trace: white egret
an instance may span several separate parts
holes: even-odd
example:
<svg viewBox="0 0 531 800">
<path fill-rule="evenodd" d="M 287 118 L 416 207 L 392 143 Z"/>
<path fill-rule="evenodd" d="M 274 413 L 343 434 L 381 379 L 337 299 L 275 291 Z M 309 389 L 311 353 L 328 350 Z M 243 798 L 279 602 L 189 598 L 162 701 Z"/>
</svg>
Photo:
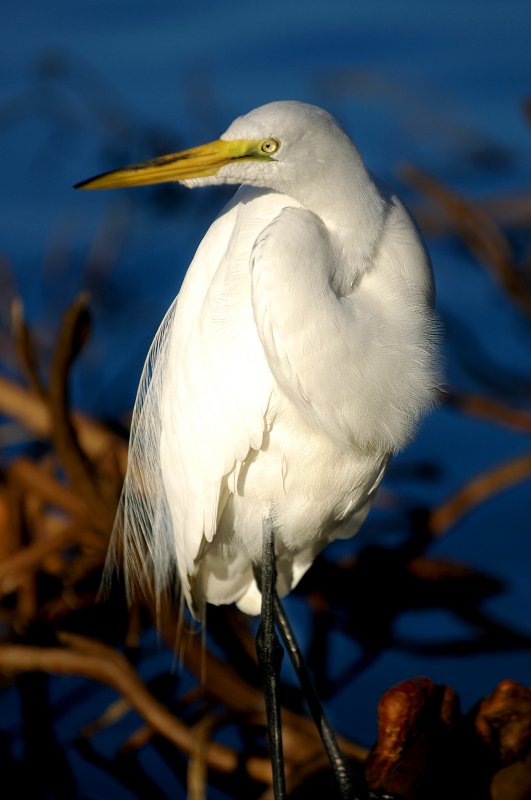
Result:
<svg viewBox="0 0 531 800">
<path fill-rule="evenodd" d="M 398 198 L 375 181 L 350 138 L 327 112 L 314 106 L 288 101 L 267 104 L 235 120 L 218 141 L 98 176 L 78 186 L 97 189 L 176 181 L 191 187 L 214 184 L 243 184 L 202 240 L 177 297 L 157 333 L 143 373 L 132 424 L 129 465 L 122 498 L 120 534 L 128 590 L 151 581 L 156 595 L 172 586 L 175 575 L 192 613 L 201 616 L 206 603 L 236 603 L 242 611 L 267 617 L 266 649 L 271 647 L 273 603 L 297 584 L 322 548 L 333 539 L 353 536 L 365 519 L 391 456 L 409 441 L 419 420 L 432 404 L 437 380 L 432 272 L 418 231 Z M 276 787 L 277 797 L 284 797 L 281 777 Z"/>
</svg>

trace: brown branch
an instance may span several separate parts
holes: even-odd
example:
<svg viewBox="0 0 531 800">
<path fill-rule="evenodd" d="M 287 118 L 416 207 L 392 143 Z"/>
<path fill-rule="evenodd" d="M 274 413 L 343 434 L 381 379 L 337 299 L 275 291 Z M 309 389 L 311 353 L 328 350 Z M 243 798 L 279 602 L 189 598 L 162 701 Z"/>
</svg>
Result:
<svg viewBox="0 0 531 800">
<path fill-rule="evenodd" d="M 0 562 L 17 551 L 23 545 L 25 538 L 25 524 L 23 508 L 23 493 L 18 486 L 15 485 L 8 480 L 6 489 L 2 494 L 2 519 L 3 523 L 1 531 L 0 542 Z"/>
<path fill-rule="evenodd" d="M 511 408 L 488 397 L 447 389 L 441 396 L 444 402 L 448 405 L 466 413 L 482 418 L 524 433 L 531 433 L 531 412 Z"/>
<path fill-rule="evenodd" d="M 8 475 L 12 482 L 23 489 L 36 495 L 42 500 L 76 517 L 87 518 L 86 506 L 71 488 L 61 483 L 51 474 L 40 465 L 26 458 L 19 458 L 10 465 Z"/>
<path fill-rule="evenodd" d="M 129 702 L 124 697 L 119 697 L 110 704 L 98 718 L 85 725 L 81 731 L 81 737 L 89 738 L 97 734 L 102 730 L 115 724 L 122 719 L 125 715 L 129 713 L 131 709 Z"/>
<path fill-rule="evenodd" d="M 120 751 L 129 753 L 140 749 L 152 739 L 154 735 L 153 729 L 145 725 L 135 730 L 120 746 Z M 182 708 L 195 701 L 204 698 L 204 694 L 203 690 L 200 686 L 196 686 L 179 698 L 179 706 Z M 90 732 L 91 736 L 111 722 L 107 718 L 108 709 L 102 716 L 91 725 Z M 123 700 L 124 709 L 130 710 L 129 705 Z M 86 728 L 84 732 L 86 736 Z"/>
<path fill-rule="evenodd" d="M 519 228 L 528 229 L 531 216 L 531 197 L 529 192 L 521 195 L 499 196 L 479 199 L 475 201 L 478 208 L 496 220 L 498 224 L 506 228 L 519 229 Z M 455 227 L 451 217 L 439 208 L 430 208 L 424 203 L 417 204 L 413 203 L 411 209 L 414 217 L 424 232 L 429 235 L 443 235 L 452 232 Z"/>
<path fill-rule="evenodd" d="M 4 558 L 12 553 L 16 548 L 18 544 L 17 538 L 13 536 L 13 532 L 10 523 L 10 499 L 8 489 L 4 486 L 0 486 L 0 563 Z"/>
<path fill-rule="evenodd" d="M 36 394 L 44 399 L 46 395 L 46 393 L 38 371 L 38 361 L 31 332 L 25 320 L 23 305 L 21 299 L 17 297 L 12 301 L 11 312 L 11 324 L 15 347 L 18 359 L 28 379 L 30 386 Z"/>
<path fill-rule="evenodd" d="M 463 198 L 432 176 L 412 165 L 406 165 L 400 170 L 403 180 L 435 202 L 450 218 L 457 233 L 477 259 L 481 263 L 491 270 L 511 298 L 525 314 L 531 315 L 531 292 L 516 270 L 510 243 L 494 219 L 476 204 Z"/>
<path fill-rule="evenodd" d="M 444 534 L 456 524 L 460 519 L 494 495 L 516 484 L 531 478 L 531 455 L 528 454 L 511 460 L 484 472 L 474 478 L 461 489 L 431 512 L 429 520 L 429 529 L 433 536 L 439 536 Z"/>
<path fill-rule="evenodd" d="M 57 596 L 39 607 L 39 618 L 48 622 L 55 626 L 66 617 L 71 616 L 73 611 L 80 611 L 84 609 L 89 609 L 94 607 L 94 592 L 86 591 L 80 594 L 76 592 L 74 588 L 64 586 L 60 595 Z"/>
<path fill-rule="evenodd" d="M 100 494 L 92 466 L 80 445 L 70 415 L 68 384 L 68 374 L 72 363 L 88 335 L 89 322 L 88 305 L 88 296 L 83 292 L 65 314 L 53 356 L 48 396 L 52 426 L 52 437 L 56 452 L 74 488 L 84 500 L 88 513 L 96 526 L 102 530 L 110 530 L 113 524 L 115 508 L 110 508 Z"/>
<path fill-rule="evenodd" d="M 28 430 L 43 439 L 48 439 L 51 434 L 51 421 L 49 409 L 43 400 L 34 393 L 4 377 L 0 376 L 0 412 L 6 416 L 17 420 Z M 110 449 L 115 453 L 118 459 L 121 472 L 124 473 L 127 465 L 127 445 L 125 441 L 102 425 L 86 416 L 78 413 L 73 413 L 71 419 L 81 447 L 93 461 L 99 461 Z"/>
<path fill-rule="evenodd" d="M 313 776 L 322 771 L 326 770 L 330 770 L 330 763 L 325 753 L 320 753 L 302 762 L 290 774 L 286 776 L 286 787 L 289 795 L 297 789 L 302 789 L 303 784 L 307 783 Z M 265 790 L 258 800 L 275 800 L 272 785 Z"/>
<path fill-rule="evenodd" d="M 193 747 L 187 770 L 187 800 L 206 800 L 207 794 L 207 751 L 212 735 L 217 727 L 225 723 L 230 719 L 227 714 L 205 716 L 191 728 L 192 734 Z"/>
<path fill-rule="evenodd" d="M 6 675 L 38 671 L 64 675 L 80 675 L 109 685 L 124 697 L 143 719 L 157 732 L 185 753 L 191 754 L 193 749 L 193 738 L 190 729 L 173 715 L 153 697 L 125 657 L 114 649 L 73 634 L 62 634 L 60 638 L 71 649 L 59 648 L 42 648 L 19 645 L 0 645 L 0 672 Z M 233 773 L 243 767 L 250 778 L 268 784 L 271 779 L 271 769 L 268 759 L 253 756 L 243 761 L 238 753 L 225 746 L 211 742 L 207 746 L 205 756 L 209 767 L 224 773 Z"/>
<path fill-rule="evenodd" d="M 28 574 L 32 574 L 39 569 L 51 553 L 56 553 L 68 546 L 83 543 L 93 548 L 99 548 L 101 554 L 98 560 L 102 562 L 105 548 L 99 537 L 88 530 L 81 530 L 77 527 L 66 524 L 64 528 L 59 530 L 54 534 L 38 540 L 26 547 L 19 550 L 8 558 L 4 559 L 0 564 L 0 595 L 12 592 L 26 581 Z"/>
<path fill-rule="evenodd" d="M 26 630 L 29 623 L 36 618 L 38 607 L 38 596 L 36 583 L 33 576 L 25 574 L 20 582 L 18 588 L 16 599 L 16 609 L 13 620 L 13 628 L 18 633 L 22 633 Z"/>
<path fill-rule="evenodd" d="M 230 665 L 218 658 L 208 648 L 204 652 L 200 637 L 191 637 L 183 651 L 183 660 L 189 670 L 201 680 L 204 666 L 205 680 L 204 689 L 209 696 L 224 704 L 228 708 L 240 713 L 253 716 L 265 725 L 265 709 L 262 691 L 244 681 Z M 284 749 L 286 760 L 294 764 L 301 762 L 311 753 L 319 753 L 323 748 L 314 724 L 311 720 L 288 709 L 283 709 L 282 713 Z M 167 608 L 158 618 L 160 631 L 171 649 L 175 649 L 176 614 Z M 361 761 L 365 759 L 368 752 L 366 748 L 339 735 L 338 741 L 345 754 Z M 156 608 L 150 609 L 156 619 Z"/>
</svg>

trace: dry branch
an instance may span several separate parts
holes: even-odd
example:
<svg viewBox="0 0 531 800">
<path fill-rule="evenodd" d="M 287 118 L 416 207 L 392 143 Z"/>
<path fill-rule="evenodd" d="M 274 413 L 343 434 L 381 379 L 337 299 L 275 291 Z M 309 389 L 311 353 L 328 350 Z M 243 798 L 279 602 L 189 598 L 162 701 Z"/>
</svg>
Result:
<svg viewBox="0 0 531 800">
<path fill-rule="evenodd" d="M 475 203 L 460 196 L 434 177 L 412 165 L 405 165 L 400 172 L 404 181 L 429 198 L 447 215 L 452 222 L 454 229 L 480 263 L 487 267 L 494 275 L 517 306 L 527 315 L 531 315 L 531 292 L 528 286 L 520 277 L 515 264 L 511 246 L 506 236 L 493 218 Z"/>
<path fill-rule="evenodd" d="M 9 479 L 23 490 L 33 493 L 43 501 L 51 504 L 76 518 L 86 518 L 86 506 L 80 499 L 77 493 L 70 487 L 60 482 L 48 471 L 35 462 L 27 458 L 19 458 L 12 463 L 8 470 Z"/>
<path fill-rule="evenodd" d="M 100 540 L 88 530 L 82 533 L 77 527 L 66 525 L 64 529 L 59 531 L 55 534 L 34 542 L 26 547 L 19 550 L 11 556 L 0 563 L 0 596 L 11 592 L 26 584 L 29 576 L 42 567 L 44 562 L 51 553 L 55 553 L 74 544 L 80 544 L 83 540 L 90 546 L 98 548 L 100 552 L 99 563 L 103 562 L 104 548 Z"/>
<path fill-rule="evenodd" d="M 154 730 L 187 754 L 192 754 L 194 745 L 192 732 L 186 725 L 176 718 L 152 696 L 125 657 L 114 649 L 73 634 L 62 634 L 60 638 L 68 648 L 43 648 L 9 644 L 0 645 L 0 671 L 5 675 L 39 671 L 56 674 L 83 676 L 109 685 L 124 697 L 137 712 Z M 239 754 L 225 746 L 211 742 L 206 745 L 205 759 L 210 767 L 224 773 L 232 773 L 241 768 L 253 779 L 268 784 L 271 779 L 271 769 L 268 759 L 252 756 L 242 760 Z"/>
<path fill-rule="evenodd" d="M 429 520 L 429 529 L 433 536 L 439 536 L 444 534 L 457 523 L 460 519 L 494 495 L 516 484 L 531 478 L 531 455 L 524 455 L 504 463 L 482 473 L 471 480 L 462 488 L 431 512 Z"/>
<path fill-rule="evenodd" d="M 451 389 L 446 389 L 442 397 L 446 404 L 466 413 L 510 428 L 523 433 L 531 433 L 531 413 L 527 411 L 513 408 L 484 396 L 458 391 Z"/>
<path fill-rule="evenodd" d="M 183 651 L 183 660 L 189 670 L 200 680 L 204 670 L 205 680 L 204 689 L 206 694 L 236 712 L 252 716 L 256 723 L 265 725 L 265 705 L 262 691 L 246 682 L 228 663 L 218 658 L 207 648 L 203 653 L 201 637 L 191 637 Z M 322 744 L 312 720 L 283 707 L 282 714 L 284 751 L 287 760 L 297 764 L 304 761 L 309 753 L 317 754 L 322 751 Z M 175 632 L 177 628 L 177 621 L 174 613 L 167 612 L 158 619 L 161 633 L 172 650 L 175 646 Z M 345 754 L 361 761 L 366 757 L 368 749 L 343 737 L 338 736 L 338 741 Z"/>
<path fill-rule="evenodd" d="M 49 440 L 51 433 L 51 421 L 49 409 L 44 401 L 33 392 L 4 377 L 0 376 L 0 413 L 8 417 L 18 420 L 20 424 L 43 440 Z M 127 443 L 121 438 L 101 424 L 82 414 L 72 413 L 72 421 L 82 449 L 93 461 L 99 461 L 110 451 L 115 452 L 122 473 L 125 474 L 127 463 Z"/>
<path fill-rule="evenodd" d="M 52 427 L 52 437 L 58 457 L 68 476 L 72 486 L 84 501 L 89 515 L 97 528 L 106 532 L 112 528 L 116 507 L 116 503 L 110 507 L 100 493 L 92 464 L 80 445 L 75 428 L 70 417 L 68 382 L 69 371 L 73 361 L 82 347 L 87 336 L 89 326 L 88 297 L 82 293 L 65 314 L 56 345 L 52 364 L 48 397 Z"/>
<path fill-rule="evenodd" d="M 39 374 L 38 361 L 32 335 L 24 317 L 24 311 L 21 298 L 15 298 L 12 303 L 11 314 L 12 331 L 15 345 L 15 349 L 20 363 L 23 368 L 31 387 L 36 394 L 44 399 L 46 393 Z"/>
</svg>

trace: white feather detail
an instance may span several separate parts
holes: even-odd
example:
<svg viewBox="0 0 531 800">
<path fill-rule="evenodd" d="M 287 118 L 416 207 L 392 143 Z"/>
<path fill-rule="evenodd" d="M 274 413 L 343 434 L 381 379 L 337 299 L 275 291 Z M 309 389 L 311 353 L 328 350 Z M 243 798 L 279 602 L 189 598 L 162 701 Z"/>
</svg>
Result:
<svg viewBox="0 0 531 800">
<path fill-rule="evenodd" d="M 176 563 L 174 537 L 166 494 L 164 490 L 160 456 L 160 446 L 162 425 L 160 400 L 167 370 L 169 340 L 177 304 L 177 298 L 167 312 L 151 345 L 141 376 L 132 418 L 127 471 L 112 535 L 104 573 L 104 585 L 108 585 L 116 566 L 123 567 L 126 590 L 129 601 L 140 591 L 158 598 L 173 592 Z"/>
</svg>

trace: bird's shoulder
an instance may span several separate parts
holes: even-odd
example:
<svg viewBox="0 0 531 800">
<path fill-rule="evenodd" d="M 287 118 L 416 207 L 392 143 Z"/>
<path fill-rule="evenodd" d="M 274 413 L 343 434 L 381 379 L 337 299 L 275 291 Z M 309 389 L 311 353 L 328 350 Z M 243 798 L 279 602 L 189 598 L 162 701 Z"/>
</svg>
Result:
<svg viewBox="0 0 531 800">
<path fill-rule="evenodd" d="M 406 289 L 410 289 L 423 295 L 430 306 L 434 304 L 434 282 L 431 261 L 419 229 L 413 217 L 401 199 L 391 190 L 386 187 L 379 186 L 380 190 L 385 193 L 387 204 L 387 211 L 382 231 L 373 259 L 375 271 L 386 284 L 395 284 L 397 280 L 401 281 Z"/>
</svg>

